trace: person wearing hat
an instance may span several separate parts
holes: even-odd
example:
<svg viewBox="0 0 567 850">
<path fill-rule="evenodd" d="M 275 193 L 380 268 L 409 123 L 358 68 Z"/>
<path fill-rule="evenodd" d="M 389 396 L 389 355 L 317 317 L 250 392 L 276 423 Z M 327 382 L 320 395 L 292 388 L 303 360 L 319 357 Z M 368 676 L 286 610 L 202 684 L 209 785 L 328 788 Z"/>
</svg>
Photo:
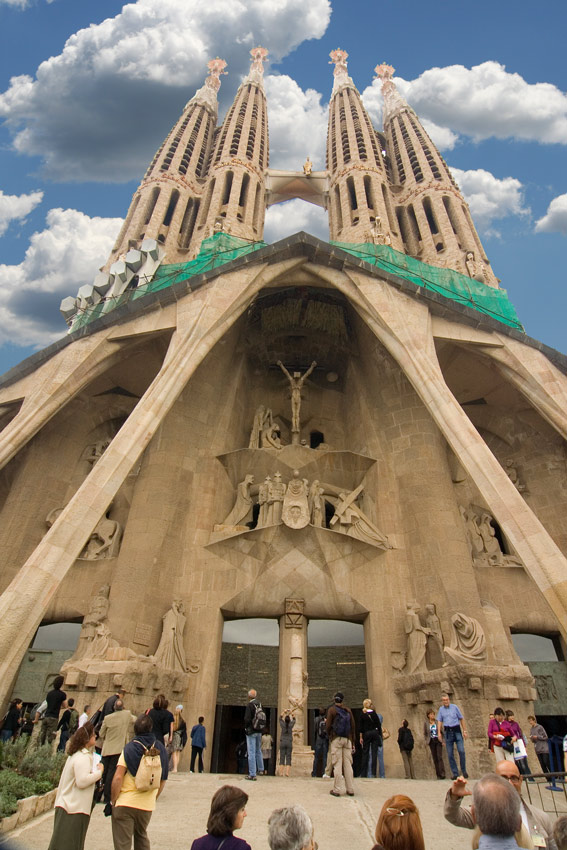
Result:
<svg viewBox="0 0 567 850">
<path fill-rule="evenodd" d="M 343 702 L 344 696 L 341 692 L 337 692 L 334 697 L 334 704 L 329 708 L 326 721 L 331 750 L 331 755 L 334 774 L 334 785 L 330 792 L 331 796 L 340 797 L 345 793 L 349 796 L 354 796 L 352 759 L 355 746 L 355 723 L 351 710 Z"/>
</svg>

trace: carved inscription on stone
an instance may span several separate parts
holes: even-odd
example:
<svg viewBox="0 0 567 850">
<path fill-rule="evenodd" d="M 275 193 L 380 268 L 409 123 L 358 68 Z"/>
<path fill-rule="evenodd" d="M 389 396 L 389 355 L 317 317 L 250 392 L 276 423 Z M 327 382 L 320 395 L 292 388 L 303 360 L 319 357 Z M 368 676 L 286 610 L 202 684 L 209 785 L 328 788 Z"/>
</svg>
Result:
<svg viewBox="0 0 567 850">
<path fill-rule="evenodd" d="M 135 631 L 133 641 L 133 643 L 138 644 L 144 646 L 149 646 L 151 641 L 152 629 L 151 624 L 141 623 L 137 623 Z"/>
</svg>

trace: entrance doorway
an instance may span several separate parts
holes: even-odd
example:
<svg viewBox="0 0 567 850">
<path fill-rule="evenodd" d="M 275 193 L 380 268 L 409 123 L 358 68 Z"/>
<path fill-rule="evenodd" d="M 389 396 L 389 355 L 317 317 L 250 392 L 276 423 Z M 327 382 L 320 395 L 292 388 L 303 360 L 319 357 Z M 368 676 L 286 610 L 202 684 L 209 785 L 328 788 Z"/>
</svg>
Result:
<svg viewBox="0 0 567 850">
<path fill-rule="evenodd" d="M 279 625 L 276 619 L 227 620 L 224 625 L 211 762 L 211 771 L 229 773 L 247 773 L 246 737 L 244 731 L 244 714 L 248 699 L 248 690 L 254 688 L 266 714 L 268 731 L 272 739 L 269 773 L 274 773 L 277 720 L 277 706 L 279 655 Z"/>
</svg>

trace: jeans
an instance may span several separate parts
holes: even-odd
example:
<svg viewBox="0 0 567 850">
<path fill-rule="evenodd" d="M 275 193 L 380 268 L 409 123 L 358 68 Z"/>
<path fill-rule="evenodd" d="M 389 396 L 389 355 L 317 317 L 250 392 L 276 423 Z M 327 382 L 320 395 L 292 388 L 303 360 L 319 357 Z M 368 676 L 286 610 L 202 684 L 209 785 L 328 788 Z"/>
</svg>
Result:
<svg viewBox="0 0 567 850">
<path fill-rule="evenodd" d="M 363 744 L 362 759 L 361 776 L 365 778 L 368 777 L 376 776 L 377 760 L 378 747 L 381 742 L 381 737 L 377 729 L 368 731 L 363 734 Z"/>
<path fill-rule="evenodd" d="M 248 758 L 248 766 L 249 776 L 256 776 L 256 772 L 263 772 L 264 768 L 261 747 L 261 732 L 256 732 L 251 734 L 246 735 Z"/>
<path fill-rule="evenodd" d="M 466 774 L 466 760 L 463 736 L 460 728 L 449 728 L 445 727 L 443 729 L 446 745 L 449 764 L 453 778 L 458 777 L 459 771 L 454 756 L 454 744 L 456 744 L 460 762 L 461 774 Z"/>
<path fill-rule="evenodd" d="M 328 738 L 318 738 L 315 745 L 313 766 L 312 773 L 312 777 L 316 777 L 319 758 L 322 759 L 323 774 L 325 772 L 329 745 L 329 741 Z"/>
<path fill-rule="evenodd" d="M 14 734 L 12 729 L 3 729 L 0 734 L 2 742 L 6 742 L 10 740 Z"/>
<path fill-rule="evenodd" d="M 196 746 L 192 745 L 191 752 L 191 756 L 190 771 L 194 773 L 195 766 L 195 762 L 198 756 L 198 767 L 199 773 L 204 773 L 204 768 L 202 755 L 203 751 L 203 747 Z"/>
</svg>

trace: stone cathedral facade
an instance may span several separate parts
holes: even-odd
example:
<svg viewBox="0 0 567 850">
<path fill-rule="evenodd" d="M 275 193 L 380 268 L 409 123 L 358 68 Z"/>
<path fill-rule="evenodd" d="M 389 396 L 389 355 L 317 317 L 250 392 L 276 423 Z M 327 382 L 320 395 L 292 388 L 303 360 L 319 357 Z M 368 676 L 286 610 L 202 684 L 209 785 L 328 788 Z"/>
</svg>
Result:
<svg viewBox="0 0 567 850">
<path fill-rule="evenodd" d="M 347 53 L 333 50 L 334 84 L 330 103 L 326 170 L 314 171 L 309 160 L 296 173 L 269 168 L 268 106 L 263 87 L 264 48 L 253 49 L 251 69 L 219 127 L 216 98 L 225 65 L 219 58 L 156 154 L 139 186 L 110 256 L 93 283 L 61 303 L 70 334 L 9 372 L 0 380 L 1 544 L 0 688 L 5 701 L 40 623 L 82 622 L 77 650 L 64 664 L 65 691 L 92 706 L 121 685 L 132 708 L 142 710 L 161 691 L 186 706 L 186 716 L 212 718 L 223 697 L 218 685 L 225 620 L 270 617 L 280 624 L 277 711 L 292 705 L 297 714 L 297 745 L 307 744 L 308 710 L 331 701 L 335 685 L 311 691 L 306 629 L 310 620 L 346 620 L 364 625 L 366 689 L 392 731 L 407 717 L 418 739 L 426 713 L 446 690 L 468 718 L 470 775 L 491 767 L 484 731 L 495 704 L 513 708 L 524 728 L 538 696 L 532 674 L 513 649 L 512 632 L 549 636 L 563 652 L 567 633 L 567 461 L 567 357 L 527 337 L 491 267 L 458 186 L 416 114 L 397 92 L 390 65 L 377 66 L 385 102 L 383 130 L 375 130 L 346 67 Z M 266 206 L 299 197 L 329 210 L 329 243 L 301 233 L 269 246 L 262 241 Z M 402 774 L 394 741 L 385 751 L 388 775 Z M 416 759 L 421 776 L 430 775 L 428 755 L 419 743 Z M 241 670 L 242 703 L 257 671 Z"/>
</svg>

